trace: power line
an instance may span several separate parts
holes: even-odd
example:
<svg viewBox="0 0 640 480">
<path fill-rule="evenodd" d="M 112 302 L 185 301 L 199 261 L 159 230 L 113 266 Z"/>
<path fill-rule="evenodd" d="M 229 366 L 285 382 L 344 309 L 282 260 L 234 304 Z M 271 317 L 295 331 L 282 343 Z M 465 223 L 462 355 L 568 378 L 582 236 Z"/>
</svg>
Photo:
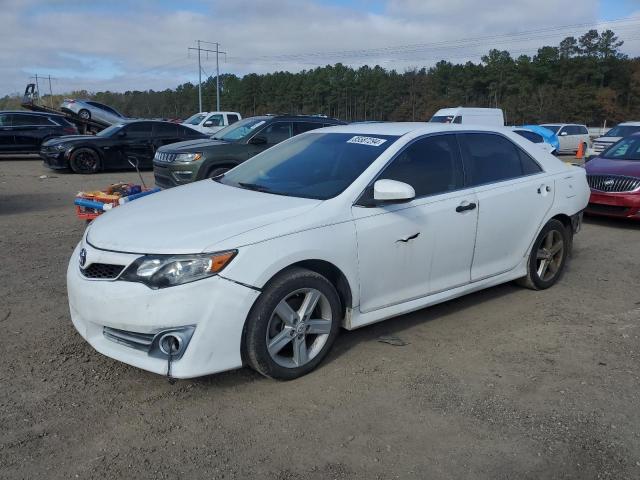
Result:
<svg viewBox="0 0 640 480">
<path fill-rule="evenodd" d="M 197 40 L 197 48 L 189 47 L 187 51 L 196 50 L 198 53 L 198 70 L 199 82 L 198 86 L 199 102 L 199 112 L 203 112 L 202 105 L 202 77 L 201 54 L 203 52 L 212 53 L 216 53 L 216 92 L 217 110 L 220 111 L 220 98 L 219 75 L 219 54 L 222 53 L 226 55 L 226 52 L 221 52 L 219 49 L 219 42 L 210 42 L 199 40 Z M 207 44 L 215 45 L 215 50 L 205 49 L 201 47 L 202 43 Z"/>
</svg>

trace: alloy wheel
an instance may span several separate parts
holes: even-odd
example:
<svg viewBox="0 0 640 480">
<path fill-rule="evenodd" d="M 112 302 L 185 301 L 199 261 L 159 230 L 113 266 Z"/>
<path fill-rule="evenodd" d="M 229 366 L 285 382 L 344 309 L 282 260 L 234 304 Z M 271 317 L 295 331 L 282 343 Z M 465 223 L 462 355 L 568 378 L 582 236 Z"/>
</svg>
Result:
<svg viewBox="0 0 640 480">
<path fill-rule="evenodd" d="M 550 230 L 543 239 L 538 248 L 536 260 L 537 274 L 542 281 L 547 282 L 553 279 L 558 273 L 562 264 L 565 250 L 563 236 L 558 230 Z"/>
<path fill-rule="evenodd" d="M 333 319 L 330 303 L 326 296 L 316 289 L 310 288 L 305 288 L 294 291 L 281 300 L 277 305 L 269 321 L 266 334 L 266 344 L 269 355 L 278 365 L 288 368 L 296 368 L 305 365 L 318 355 L 328 340 L 332 325 Z"/>
</svg>

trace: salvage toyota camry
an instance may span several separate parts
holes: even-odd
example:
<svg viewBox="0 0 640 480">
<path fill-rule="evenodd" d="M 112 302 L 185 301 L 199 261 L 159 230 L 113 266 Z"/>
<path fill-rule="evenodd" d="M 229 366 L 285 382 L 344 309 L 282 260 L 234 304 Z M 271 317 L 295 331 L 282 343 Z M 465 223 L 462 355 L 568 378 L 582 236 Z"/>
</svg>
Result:
<svg viewBox="0 0 640 480">
<path fill-rule="evenodd" d="M 341 327 L 353 329 L 515 279 L 532 290 L 551 287 L 562 274 L 590 192 L 583 169 L 566 165 L 508 129 L 420 123 L 373 123 L 325 128 L 297 136 L 266 151 L 221 176 L 155 194 L 105 213 L 89 226 L 70 260 L 67 276 L 71 318 L 77 330 L 99 352 L 137 367 L 178 378 L 196 377 L 248 365 L 266 376 L 281 379 L 296 378 L 316 368 L 330 349 Z"/>
</svg>

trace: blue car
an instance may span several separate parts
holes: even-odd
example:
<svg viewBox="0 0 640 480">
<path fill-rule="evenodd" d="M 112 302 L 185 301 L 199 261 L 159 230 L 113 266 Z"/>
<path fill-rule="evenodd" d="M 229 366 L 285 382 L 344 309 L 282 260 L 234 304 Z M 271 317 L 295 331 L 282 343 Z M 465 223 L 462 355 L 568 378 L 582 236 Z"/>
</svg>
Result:
<svg viewBox="0 0 640 480">
<path fill-rule="evenodd" d="M 560 145 L 557 135 L 552 131 L 546 128 L 535 125 L 527 125 L 519 127 L 513 127 L 514 132 L 531 141 L 534 143 L 539 144 L 545 150 L 555 155 L 558 153 Z"/>
</svg>

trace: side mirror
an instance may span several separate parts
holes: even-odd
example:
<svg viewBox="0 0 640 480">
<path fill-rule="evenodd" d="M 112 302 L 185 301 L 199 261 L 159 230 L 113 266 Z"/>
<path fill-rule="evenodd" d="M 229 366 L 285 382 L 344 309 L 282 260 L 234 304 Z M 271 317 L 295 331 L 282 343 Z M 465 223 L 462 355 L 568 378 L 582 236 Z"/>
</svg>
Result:
<svg viewBox="0 0 640 480">
<path fill-rule="evenodd" d="M 249 143 L 253 145 L 266 145 L 267 143 L 267 138 L 261 135 L 257 135 L 250 139 Z"/>
<path fill-rule="evenodd" d="M 204 121 L 203 127 L 210 127 L 214 125 L 214 122 L 210 120 L 209 120 L 205 122 Z"/>
<path fill-rule="evenodd" d="M 560 136 L 566 136 L 569 134 L 565 131 L 564 131 L 560 133 Z"/>
<path fill-rule="evenodd" d="M 398 181 L 386 179 L 375 181 L 374 186 L 374 200 L 384 202 L 406 202 L 415 198 L 415 190 L 411 185 Z"/>
</svg>

